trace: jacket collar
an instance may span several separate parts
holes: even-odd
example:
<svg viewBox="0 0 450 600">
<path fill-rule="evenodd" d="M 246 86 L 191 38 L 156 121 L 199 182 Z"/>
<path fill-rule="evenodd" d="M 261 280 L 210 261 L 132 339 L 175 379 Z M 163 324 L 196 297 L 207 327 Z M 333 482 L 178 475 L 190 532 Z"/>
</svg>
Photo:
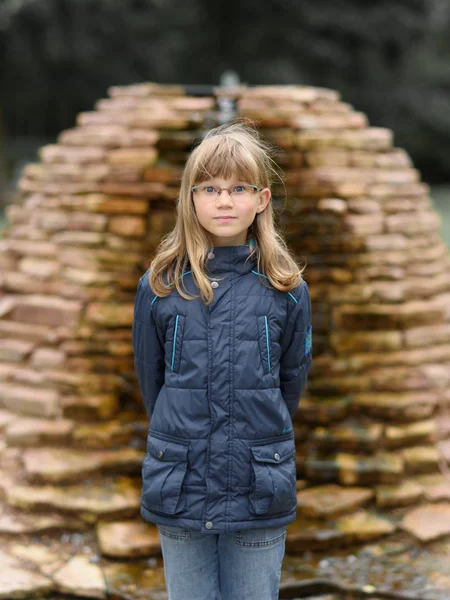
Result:
<svg viewBox="0 0 450 600">
<path fill-rule="evenodd" d="M 249 272 L 256 267 L 256 258 L 255 256 L 248 260 L 254 242 L 252 239 L 248 245 L 228 246 L 213 247 L 210 251 L 206 264 L 207 272 L 215 276 L 233 272 L 241 275 Z"/>
</svg>

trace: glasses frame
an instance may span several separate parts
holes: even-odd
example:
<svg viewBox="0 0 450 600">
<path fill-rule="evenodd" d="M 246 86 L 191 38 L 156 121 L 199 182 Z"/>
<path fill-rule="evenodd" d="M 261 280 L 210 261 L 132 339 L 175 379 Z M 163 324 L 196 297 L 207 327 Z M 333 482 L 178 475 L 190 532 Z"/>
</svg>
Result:
<svg viewBox="0 0 450 600">
<path fill-rule="evenodd" d="M 221 195 L 222 191 L 226 190 L 231 198 L 233 198 L 232 193 L 232 189 L 234 188 L 219 188 L 217 191 L 217 196 L 213 199 L 215 200 L 219 199 L 220 195 Z M 260 191 L 264 188 L 262 188 L 252 184 L 236 184 L 232 187 L 236 187 L 240 186 L 243 187 L 244 185 L 247 186 L 252 187 L 255 192 Z M 198 189 L 202 187 L 213 187 L 215 188 L 217 186 L 211 185 L 210 185 L 201 184 L 194 186 L 190 189 L 193 194 Z"/>
</svg>

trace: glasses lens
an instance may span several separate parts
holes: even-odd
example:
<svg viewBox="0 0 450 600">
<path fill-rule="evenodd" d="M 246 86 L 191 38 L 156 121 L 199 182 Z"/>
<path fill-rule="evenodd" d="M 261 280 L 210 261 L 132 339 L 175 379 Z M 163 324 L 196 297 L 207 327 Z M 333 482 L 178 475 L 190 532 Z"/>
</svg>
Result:
<svg viewBox="0 0 450 600">
<path fill-rule="evenodd" d="M 213 199 L 217 198 L 217 197 L 219 193 L 217 189 L 213 186 L 208 186 L 204 185 L 206 186 L 198 186 L 195 191 L 195 192 L 200 198 L 204 198 L 206 199 L 208 198 Z"/>
<path fill-rule="evenodd" d="M 234 197 L 242 197 L 247 196 L 254 192 L 255 188 L 251 185 L 247 184 L 240 184 L 242 185 L 237 185 L 233 187 L 231 191 L 231 195 Z"/>
</svg>

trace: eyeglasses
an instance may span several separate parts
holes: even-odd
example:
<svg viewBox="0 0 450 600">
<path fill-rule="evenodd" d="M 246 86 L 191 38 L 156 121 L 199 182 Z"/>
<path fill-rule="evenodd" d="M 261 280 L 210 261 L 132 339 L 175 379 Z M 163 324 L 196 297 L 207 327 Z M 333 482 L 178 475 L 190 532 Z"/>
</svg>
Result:
<svg viewBox="0 0 450 600">
<path fill-rule="evenodd" d="M 232 199 L 236 200 L 248 197 L 261 189 L 257 186 L 249 184 L 241 184 L 233 186 L 232 188 L 220 188 L 210 185 L 201 185 L 193 186 L 191 190 L 199 199 L 210 200 L 217 200 L 223 190 L 226 190 Z"/>
</svg>

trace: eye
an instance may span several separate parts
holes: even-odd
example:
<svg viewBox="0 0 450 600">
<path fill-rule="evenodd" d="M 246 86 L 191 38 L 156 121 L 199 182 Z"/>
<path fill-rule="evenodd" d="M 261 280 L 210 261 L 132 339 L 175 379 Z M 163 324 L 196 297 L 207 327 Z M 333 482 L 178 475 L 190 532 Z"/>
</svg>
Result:
<svg viewBox="0 0 450 600">
<path fill-rule="evenodd" d="M 212 194 L 217 193 L 217 191 L 215 187 L 213 186 L 205 186 L 202 188 L 204 192 L 208 194 Z"/>
<path fill-rule="evenodd" d="M 240 185 L 238 185 L 234 187 L 232 191 L 234 192 L 232 193 L 240 194 L 244 193 L 247 191 L 246 186 Z"/>
</svg>

